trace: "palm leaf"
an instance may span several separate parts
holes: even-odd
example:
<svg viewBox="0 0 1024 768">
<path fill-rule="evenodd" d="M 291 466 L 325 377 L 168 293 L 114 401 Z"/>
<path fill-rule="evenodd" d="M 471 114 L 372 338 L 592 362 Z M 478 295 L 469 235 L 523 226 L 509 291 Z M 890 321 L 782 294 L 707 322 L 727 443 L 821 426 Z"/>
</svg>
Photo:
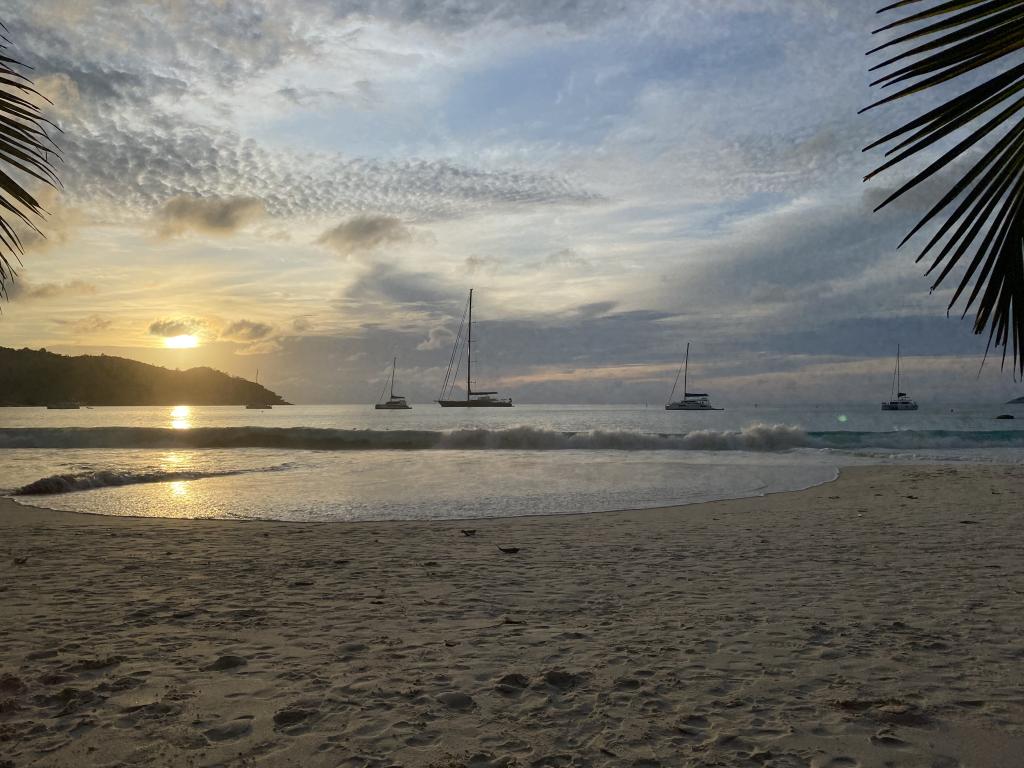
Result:
<svg viewBox="0 0 1024 768">
<path fill-rule="evenodd" d="M 19 263 L 25 250 L 17 227 L 41 234 L 36 222 L 47 213 L 26 185 L 32 180 L 54 187 L 61 186 L 52 162 L 60 158 L 59 150 L 48 133 L 48 128 L 59 129 L 44 117 L 35 99 L 44 99 L 20 70 L 28 68 L 6 54 L 10 42 L 6 35 L 7 29 L 0 21 L 0 297 L 7 297 L 7 285 L 16 275 L 15 262 Z"/>
<path fill-rule="evenodd" d="M 900 243 L 900 248 L 930 222 L 942 222 L 918 256 L 918 261 L 935 251 L 928 273 L 940 269 L 931 287 L 934 291 L 961 262 L 963 269 L 948 310 L 970 289 L 962 314 L 975 310 L 974 333 L 989 332 L 987 351 L 994 344 L 1003 347 L 1003 362 L 1010 353 L 1016 369 L 1024 376 L 1024 0 L 903 0 L 880 9 L 879 13 L 905 8 L 907 14 L 880 27 L 875 33 L 898 30 L 902 33 L 869 51 L 869 55 L 885 51 L 887 58 L 870 70 L 885 72 L 871 85 L 897 91 L 870 104 L 863 112 L 975 73 L 969 88 L 869 144 L 865 151 L 888 145 L 885 162 L 865 177 L 865 181 L 910 158 L 927 153 L 931 161 L 874 209 L 879 210 L 969 153 L 980 155 Z M 955 135 L 959 138 L 951 147 L 939 152 L 938 143 Z M 988 78 L 976 83 L 979 74 Z"/>
</svg>

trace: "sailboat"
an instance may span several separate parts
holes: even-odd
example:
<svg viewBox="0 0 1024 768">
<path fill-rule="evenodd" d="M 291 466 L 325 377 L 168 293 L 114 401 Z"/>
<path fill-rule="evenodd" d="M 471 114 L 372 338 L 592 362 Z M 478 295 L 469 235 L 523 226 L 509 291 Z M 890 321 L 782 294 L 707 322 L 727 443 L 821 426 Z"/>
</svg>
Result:
<svg viewBox="0 0 1024 768">
<path fill-rule="evenodd" d="M 394 386 L 397 363 L 397 356 L 393 360 L 393 365 L 391 374 L 389 378 L 390 390 L 390 395 L 388 400 L 383 402 L 378 402 L 373 406 L 377 410 L 399 410 L 412 409 L 403 396 L 394 394 Z M 381 395 L 383 395 L 383 389 Z"/>
<path fill-rule="evenodd" d="M 251 401 L 245 405 L 245 409 L 256 409 L 260 410 L 267 409 L 272 409 L 272 405 L 265 401 L 259 402 L 255 401 Z M 258 386 L 259 369 L 257 367 L 256 373 L 255 382 Z"/>
<path fill-rule="evenodd" d="M 881 410 L 886 411 L 905 411 L 918 410 L 918 404 L 905 393 L 901 391 L 901 363 L 900 347 L 898 344 L 897 351 L 897 355 L 890 401 L 881 403 Z"/>
<path fill-rule="evenodd" d="M 453 399 L 452 394 L 461 361 L 459 350 L 462 331 L 461 326 L 456 337 L 453 349 L 445 379 L 438 402 L 443 407 L 513 407 L 512 398 L 500 398 L 495 396 L 499 393 L 492 391 L 473 391 L 472 386 L 472 313 L 473 289 L 470 289 L 466 316 L 468 320 L 466 327 L 467 333 L 465 345 L 466 351 L 466 395 L 464 399 Z"/>
<path fill-rule="evenodd" d="M 687 391 L 688 377 L 688 360 L 690 345 L 688 341 L 684 361 L 677 374 L 669 399 L 669 403 L 664 406 L 666 410 L 674 411 L 683 410 L 720 411 L 725 409 L 713 407 L 707 393 L 692 393 Z M 676 401 L 672 401 L 678 384 L 680 373 L 682 373 L 684 382 L 683 399 Z"/>
</svg>

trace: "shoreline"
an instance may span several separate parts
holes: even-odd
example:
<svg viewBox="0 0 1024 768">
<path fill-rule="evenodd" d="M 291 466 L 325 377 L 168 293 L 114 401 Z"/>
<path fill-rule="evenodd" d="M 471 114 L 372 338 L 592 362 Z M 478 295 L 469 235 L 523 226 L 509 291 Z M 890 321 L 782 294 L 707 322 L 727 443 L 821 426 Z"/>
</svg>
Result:
<svg viewBox="0 0 1024 768">
<path fill-rule="evenodd" d="M 722 764 L 775 766 L 1013 766 L 1024 749 L 1024 618 L 1019 610 L 1024 589 L 1024 474 L 1017 465 L 864 465 L 841 470 L 838 480 L 804 490 L 673 507 L 584 514 L 475 519 L 472 538 L 459 533 L 466 520 L 331 523 L 125 517 L 53 511 L 0 500 L 0 757 L 16 766 L 149 765 L 496 767 Z M 505 555 L 495 545 L 520 547 Z"/>
<path fill-rule="evenodd" d="M 0 495 L 0 516 L 9 513 L 9 505 L 52 513 L 93 516 L 104 518 L 121 518 L 133 520 L 180 520 L 248 523 L 259 522 L 295 525 L 331 525 L 423 523 L 469 523 L 477 521 L 495 521 L 525 518 L 550 518 L 629 513 L 633 512 L 678 510 L 713 503 L 723 503 L 748 499 L 761 499 L 782 494 L 798 493 L 834 483 L 839 480 L 846 468 L 834 466 L 834 476 L 830 479 L 799 488 L 764 492 L 745 496 L 732 496 L 708 500 L 657 506 L 574 512 L 544 512 L 516 515 L 473 517 L 456 517 L 421 519 L 404 518 L 349 520 L 318 520 L 304 521 L 269 518 L 177 518 L 162 516 L 132 515 L 111 515 L 100 512 L 90 512 L 78 510 L 61 510 L 38 504 L 19 501 L 14 495 Z M 39 495 L 32 495 L 33 501 Z"/>
</svg>

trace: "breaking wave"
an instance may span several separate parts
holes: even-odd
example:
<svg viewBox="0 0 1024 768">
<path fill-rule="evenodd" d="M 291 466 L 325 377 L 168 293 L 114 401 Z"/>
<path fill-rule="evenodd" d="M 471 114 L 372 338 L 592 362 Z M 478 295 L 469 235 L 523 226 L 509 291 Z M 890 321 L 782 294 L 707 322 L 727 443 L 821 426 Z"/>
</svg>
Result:
<svg viewBox="0 0 1024 768">
<path fill-rule="evenodd" d="M 11 495 L 19 496 L 32 495 L 48 495 L 59 494 L 110 487 L 139 484 L 195 480 L 216 477 L 231 476 L 257 472 L 286 470 L 290 465 L 286 464 L 270 468 L 209 471 L 163 471 L 99 470 L 53 475 L 35 481 L 12 491 Z"/>
<path fill-rule="evenodd" d="M 72 428 L 0 428 L 0 448 L 153 449 L 218 449 L 253 448 L 336 451 L 341 450 L 674 450 L 776 452 L 805 448 L 849 451 L 875 448 L 905 450 L 922 449 L 1024 447 L 1024 430 L 972 431 L 938 430 L 914 430 L 873 432 L 851 431 L 806 431 L 791 425 L 755 424 L 738 431 L 703 430 L 680 433 L 657 434 L 632 431 L 591 431 L 569 432 L 529 427 L 437 431 L 423 430 L 371 430 L 294 427 L 218 427 L 186 429 L 122 427 Z"/>
</svg>

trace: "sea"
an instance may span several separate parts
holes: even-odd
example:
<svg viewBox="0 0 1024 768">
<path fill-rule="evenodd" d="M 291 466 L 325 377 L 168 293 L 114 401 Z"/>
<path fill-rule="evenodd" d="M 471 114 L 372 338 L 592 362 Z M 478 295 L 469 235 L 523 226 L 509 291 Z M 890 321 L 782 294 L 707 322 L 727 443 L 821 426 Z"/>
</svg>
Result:
<svg viewBox="0 0 1024 768">
<path fill-rule="evenodd" d="M 377 411 L 368 405 L 291 406 L 249 411 L 242 407 L 98 407 L 75 410 L 0 407 L 0 493 L 24 504 L 96 514 L 197 518 L 339 521 L 450 519 L 582 513 L 676 505 L 801 489 L 833 480 L 842 467 L 867 464 L 992 463 L 1024 465 L 1024 407 L 1001 404 L 923 406 L 917 412 L 882 412 L 877 404 L 778 407 L 748 405 L 715 412 L 667 412 L 660 406 L 526 405 L 500 409 L 443 409 L 434 404 L 415 404 L 410 411 Z M 1018 416 L 1013 420 L 995 420 L 1003 412 Z"/>
</svg>

